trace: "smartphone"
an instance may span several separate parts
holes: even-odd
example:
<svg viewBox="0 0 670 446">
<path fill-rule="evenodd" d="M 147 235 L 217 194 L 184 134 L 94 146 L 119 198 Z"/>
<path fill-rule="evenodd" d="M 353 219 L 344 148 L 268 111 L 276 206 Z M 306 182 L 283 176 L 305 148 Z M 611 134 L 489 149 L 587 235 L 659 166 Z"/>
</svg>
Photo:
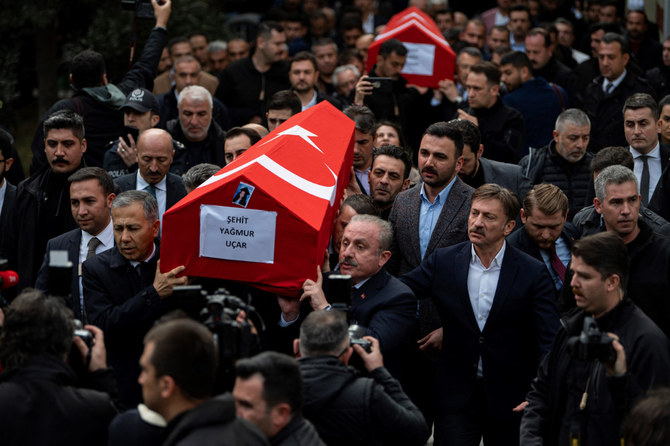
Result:
<svg viewBox="0 0 670 446">
<path fill-rule="evenodd" d="M 128 133 L 132 136 L 135 143 L 136 144 L 138 139 L 139 133 L 139 129 L 133 127 L 125 126 L 122 134 L 122 138 L 126 144 L 130 147 L 132 146 L 132 145 L 128 137 Z"/>
<path fill-rule="evenodd" d="M 392 81 L 392 78 L 388 77 L 368 77 L 366 80 L 372 84 L 375 89 L 381 87 L 383 83 L 390 82 Z"/>
</svg>

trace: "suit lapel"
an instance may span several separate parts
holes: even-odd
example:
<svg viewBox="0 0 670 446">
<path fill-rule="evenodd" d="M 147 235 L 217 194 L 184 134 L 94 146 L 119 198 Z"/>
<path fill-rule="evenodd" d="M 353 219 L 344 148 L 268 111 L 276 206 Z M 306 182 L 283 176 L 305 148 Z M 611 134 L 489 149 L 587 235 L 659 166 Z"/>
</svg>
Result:
<svg viewBox="0 0 670 446">
<path fill-rule="evenodd" d="M 352 309 L 361 307 L 371 300 L 376 295 L 379 290 L 385 286 L 388 281 L 388 276 L 385 270 L 382 269 L 368 280 L 365 284 L 352 293 Z"/>
<path fill-rule="evenodd" d="M 454 267 L 453 271 L 454 277 L 460 279 L 453 281 L 455 285 L 454 295 L 459 299 L 459 303 L 462 305 L 465 317 L 474 332 L 478 333 L 479 329 L 473 309 L 468 290 L 468 279 L 471 257 L 472 244 L 468 242 L 464 244 L 462 249 L 454 259 Z"/>
<path fill-rule="evenodd" d="M 421 196 L 420 198 L 421 185 L 416 185 L 417 190 L 416 193 L 412 194 L 412 200 L 410 201 L 409 218 L 409 223 L 410 227 L 408 233 L 410 234 L 411 240 L 410 244 L 414 257 L 415 265 L 419 265 L 422 260 L 420 247 L 419 230 L 419 223 L 421 208 Z"/>
<path fill-rule="evenodd" d="M 463 183 L 457 176 L 454 184 L 448 195 L 431 236 L 426 251 L 426 256 L 430 254 L 438 245 L 444 234 L 450 226 L 452 221 L 465 202 Z"/>
<path fill-rule="evenodd" d="M 494 298 L 487 322 L 494 318 L 501 312 L 505 302 L 510 292 L 514 287 L 514 283 L 519 273 L 519 259 L 512 246 L 507 243 L 506 249 Z"/>
</svg>

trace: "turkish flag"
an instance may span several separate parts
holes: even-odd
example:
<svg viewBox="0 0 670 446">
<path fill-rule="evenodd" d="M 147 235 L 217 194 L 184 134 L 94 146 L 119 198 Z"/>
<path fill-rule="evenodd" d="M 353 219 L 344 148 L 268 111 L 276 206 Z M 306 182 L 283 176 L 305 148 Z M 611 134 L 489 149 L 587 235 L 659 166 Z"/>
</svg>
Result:
<svg viewBox="0 0 670 446">
<path fill-rule="evenodd" d="M 455 54 L 431 18 L 416 7 L 410 7 L 393 16 L 387 25 L 383 33 L 378 36 L 368 49 L 367 64 L 366 68 L 368 73 L 376 63 L 380 47 L 386 41 L 390 39 L 396 39 L 402 42 L 408 49 L 407 60 L 401 74 L 410 84 L 432 88 L 438 88 L 439 81 L 447 78 L 453 80 L 455 68 Z"/>
<path fill-rule="evenodd" d="M 292 117 L 167 211 L 163 218 L 161 258 L 161 271 L 167 271 L 180 265 L 186 265 L 185 275 L 237 280 L 275 293 L 294 297 L 301 292 L 302 284 L 306 278 L 316 279 L 316 265 L 322 264 L 331 233 L 332 225 L 343 193 L 348 183 L 353 158 L 354 122 L 326 101 Z"/>
</svg>

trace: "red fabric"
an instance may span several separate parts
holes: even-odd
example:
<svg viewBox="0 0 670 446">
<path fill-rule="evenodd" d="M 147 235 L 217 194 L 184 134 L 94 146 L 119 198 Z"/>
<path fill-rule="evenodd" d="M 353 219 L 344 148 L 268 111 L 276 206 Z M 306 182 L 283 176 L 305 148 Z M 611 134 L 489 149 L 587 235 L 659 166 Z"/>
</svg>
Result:
<svg viewBox="0 0 670 446">
<path fill-rule="evenodd" d="M 367 64 L 366 68 L 368 73 L 377 61 L 377 57 L 381 45 L 387 40 L 395 38 L 404 43 L 435 45 L 435 53 L 433 70 L 431 75 L 410 74 L 402 73 L 402 75 L 410 84 L 432 88 L 438 88 L 438 82 L 446 78 L 453 80 L 454 75 L 456 55 L 444 38 L 432 18 L 415 7 L 410 7 L 392 17 L 384 30 L 368 48 Z"/>
<path fill-rule="evenodd" d="M 185 275 L 227 279 L 250 283 L 268 291 L 294 297 L 300 293 L 302 284 L 306 278 L 316 279 L 316 266 L 322 264 L 331 233 L 332 224 L 344 190 L 347 186 L 353 157 L 354 123 L 326 100 L 291 118 L 220 171 L 206 183 L 192 192 L 166 212 L 163 219 L 161 258 L 161 271 L 167 271 L 182 264 L 186 266 Z M 273 264 L 227 260 L 200 257 L 200 205 L 209 205 L 235 207 L 232 201 L 240 181 L 256 187 L 246 208 L 277 212 L 274 257 Z M 320 198 L 295 185 L 300 181 L 310 182 L 323 191 L 328 191 L 328 199 Z M 292 183 L 272 172 L 265 166 L 280 165 L 285 171 L 280 175 L 289 178 L 294 175 Z M 316 135 L 304 139 L 299 136 L 281 133 L 306 132 Z"/>
</svg>

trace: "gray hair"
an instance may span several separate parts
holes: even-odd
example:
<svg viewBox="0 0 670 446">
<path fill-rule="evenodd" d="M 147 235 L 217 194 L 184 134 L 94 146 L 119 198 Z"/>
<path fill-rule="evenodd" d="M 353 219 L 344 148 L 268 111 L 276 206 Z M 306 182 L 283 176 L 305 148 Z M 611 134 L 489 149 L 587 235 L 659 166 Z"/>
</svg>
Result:
<svg viewBox="0 0 670 446">
<path fill-rule="evenodd" d="M 352 71 L 358 79 L 359 76 L 360 78 L 360 73 L 358 69 L 353 65 L 349 64 L 347 65 L 339 66 L 333 71 L 332 80 L 333 86 L 336 87 L 338 86 L 337 76 L 342 73 L 348 70 Z"/>
<path fill-rule="evenodd" d="M 344 313 L 334 310 L 329 311 L 321 310 L 310 313 L 303 322 L 300 328 L 299 343 L 300 354 L 304 357 L 325 356 L 338 356 L 342 354 L 349 343 L 348 326 Z"/>
<path fill-rule="evenodd" d="M 182 175 L 183 182 L 187 190 L 193 190 L 202 184 L 221 169 L 219 166 L 207 163 L 201 163 L 192 167 Z"/>
<path fill-rule="evenodd" d="M 145 218 L 152 223 L 159 219 L 159 214 L 157 201 L 152 195 L 147 192 L 138 190 L 129 190 L 117 195 L 112 203 L 111 211 L 112 211 L 116 208 L 127 207 L 135 203 L 141 204 L 143 208 Z"/>
<path fill-rule="evenodd" d="M 227 43 L 224 41 L 220 40 L 216 40 L 211 42 L 208 46 L 206 51 L 208 55 L 214 53 L 227 50 Z"/>
<path fill-rule="evenodd" d="M 571 108 L 564 111 L 560 114 L 556 120 L 555 125 L 555 130 L 560 133 L 568 123 L 578 127 L 591 126 L 590 120 L 587 114 L 581 110 L 576 108 Z"/>
<path fill-rule="evenodd" d="M 192 85 L 184 88 L 179 94 L 178 103 L 178 107 L 181 107 L 182 101 L 186 98 L 198 103 L 203 102 L 209 103 L 210 108 L 213 108 L 213 101 L 212 96 L 209 91 L 205 88 L 201 86 L 197 85 Z"/>
<path fill-rule="evenodd" d="M 602 170 L 596 179 L 594 184 L 596 197 L 601 201 L 604 201 L 606 197 L 606 187 L 609 185 L 620 185 L 624 183 L 631 182 L 635 182 L 636 189 L 639 193 L 638 181 L 633 171 L 626 167 L 619 165 L 613 165 Z"/>
<path fill-rule="evenodd" d="M 351 218 L 350 224 L 354 222 L 369 223 L 375 224 L 379 228 L 380 232 L 378 241 L 379 243 L 379 252 L 385 251 L 390 249 L 393 238 L 393 232 L 391 224 L 377 216 L 366 214 L 358 214 Z"/>
</svg>

